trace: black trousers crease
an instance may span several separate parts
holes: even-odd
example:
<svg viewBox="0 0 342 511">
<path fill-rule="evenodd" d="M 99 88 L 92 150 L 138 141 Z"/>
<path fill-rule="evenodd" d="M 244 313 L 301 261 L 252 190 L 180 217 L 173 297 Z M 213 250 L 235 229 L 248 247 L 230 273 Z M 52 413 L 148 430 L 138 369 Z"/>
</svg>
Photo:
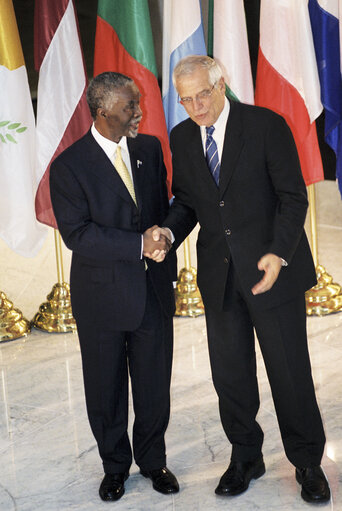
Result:
<svg viewBox="0 0 342 511">
<path fill-rule="evenodd" d="M 244 296 L 242 291 L 232 261 L 227 282 L 224 310 L 219 312 L 206 308 L 206 319 L 210 360 L 214 385 L 218 395 L 220 415 L 224 430 L 232 446 L 232 459 L 243 461 L 253 461 L 261 454 L 263 441 L 263 432 L 256 418 L 260 406 L 256 367 L 254 328 L 257 336 L 267 372 L 285 452 L 291 463 L 297 467 L 304 467 L 320 465 L 325 443 L 324 430 L 316 399 L 307 344 L 305 296 L 299 296 L 277 307 L 266 310 L 256 310 Z"/>
<path fill-rule="evenodd" d="M 91 428 L 97 442 L 105 473 L 115 473 L 128 471 L 132 462 L 132 447 L 136 464 L 144 470 L 152 470 L 166 465 L 166 457 L 164 435 L 169 421 L 170 405 L 170 388 L 173 342 L 173 330 L 172 317 L 168 317 L 163 313 L 147 271 L 147 294 L 145 311 L 142 322 L 134 332 L 124 332 L 115 330 L 115 325 L 100 325 L 86 319 L 77 322 L 81 350 L 87 411 Z M 127 430 L 128 422 L 129 376 L 131 381 L 134 415 L 132 443 Z"/>
</svg>

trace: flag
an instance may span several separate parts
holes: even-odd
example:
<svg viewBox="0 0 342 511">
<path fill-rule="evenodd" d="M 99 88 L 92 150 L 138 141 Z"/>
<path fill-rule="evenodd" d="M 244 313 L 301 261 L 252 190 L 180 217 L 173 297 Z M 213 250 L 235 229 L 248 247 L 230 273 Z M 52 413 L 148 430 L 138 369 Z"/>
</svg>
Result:
<svg viewBox="0 0 342 511">
<path fill-rule="evenodd" d="M 37 125 L 36 129 L 37 145 L 37 172 L 40 180 L 35 202 L 36 214 L 39 221 L 52 227 L 57 228 L 50 197 L 49 180 L 50 165 L 54 158 L 74 142 L 86 133 L 91 124 L 91 118 L 86 99 L 86 76 L 74 5 L 72 0 L 56 0 L 52 1 L 36 0 L 35 5 L 34 34 L 35 66 L 39 74 L 37 98 Z"/>
<path fill-rule="evenodd" d="M 321 98 L 325 111 L 325 140 L 334 151 L 336 155 L 336 177 L 338 181 L 341 194 L 342 196 L 342 88 L 340 36 L 342 15 L 342 3 L 339 11 L 339 0 L 330 0 L 330 2 L 322 2 L 322 0 L 309 0 L 309 10 L 321 88 Z"/>
<path fill-rule="evenodd" d="M 261 0 L 260 23 L 260 41 L 256 85 L 255 104 L 270 108 L 283 116 L 286 120 L 292 131 L 298 151 L 302 171 L 306 186 L 324 179 L 322 162 L 318 144 L 315 121 L 322 111 L 322 105 L 320 99 L 320 87 L 309 16 L 307 0 L 287 0 L 286 2 L 277 0 Z"/>
<path fill-rule="evenodd" d="M 250 104 L 254 104 L 254 91 L 248 44 L 247 31 L 245 14 L 243 2 L 240 0 L 217 0 L 213 1 L 208 5 L 213 11 L 209 17 L 209 24 L 208 31 L 209 37 L 213 40 L 208 41 L 208 48 L 212 45 L 212 55 L 219 64 L 222 70 L 226 84 L 228 97 L 238 101 Z"/>
<path fill-rule="evenodd" d="M 35 170 L 35 122 L 26 69 L 13 6 L 12 0 L 0 0 L 0 91 L 1 97 L 0 108 L 0 236 L 12 250 L 25 257 L 32 257 L 36 255 L 41 247 L 47 233 L 47 229 L 38 223 L 35 216 L 34 203 L 35 194 L 38 184 L 38 180 Z"/>
<path fill-rule="evenodd" d="M 157 73 L 149 9 L 147 0 L 99 0 L 95 42 L 94 69 L 94 76 L 106 71 L 112 71 L 119 72 L 132 78 L 138 87 L 141 94 L 141 107 L 143 115 L 139 128 L 139 132 L 157 136 L 161 143 L 168 176 L 167 181 L 169 193 L 171 189 L 171 179 L 172 175 L 171 156 L 160 89 L 158 84 Z"/>
<path fill-rule="evenodd" d="M 178 103 L 178 95 L 172 83 L 172 76 L 173 70 L 178 61 L 184 57 L 191 54 L 205 55 L 207 54 L 203 30 L 200 5 L 199 0 L 164 0 L 163 25 L 163 74 L 162 78 L 163 88 L 163 101 L 167 128 L 169 133 L 174 126 L 183 120 L 188 117 L 182 105 Z"/>
</svg>

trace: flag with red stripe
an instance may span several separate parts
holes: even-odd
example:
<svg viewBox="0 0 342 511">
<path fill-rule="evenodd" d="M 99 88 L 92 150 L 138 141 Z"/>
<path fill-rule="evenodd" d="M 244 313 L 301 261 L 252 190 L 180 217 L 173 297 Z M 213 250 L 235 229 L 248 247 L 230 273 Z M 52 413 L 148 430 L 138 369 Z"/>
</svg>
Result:
<svg viewBox="0 0 342 511">
<path fill-rule="evenodd" d="M 35 200 L 36 215 L 39 221 L 52 227 L 57 227 L 51 204 L 49 184 L 49 171 L 52 160 L 65 149 L 87 132 L 91 124 L 91 117 L 86 101 L 86 77 L 75 9 L 74 5 L 72 0 L 36 0 L 34 25 L 35 33 L 35 66 L 39 74 L 37 101 L 37 170 L 40 180 Z"/>
<path fill-rule="evenodd" d="M 255 104 L 270 108 L 283 116 L 286 120 L 292 131 L 296 143 L 304 179 L 307 185 L 317 182 L 324 179 L 322 162 L 317 137 L 315 121 L 322 111 L 319 80 L 309 16 L 307 0 L 290 0 L 284 3 L 277 0 L 262 0 L 260 16 L 260 41 L 255 98 Z"/>
<path fill-rule="evenodd" d="M 171 185 L 171 156 L 160 90 L 158 83 L 154 49 L 149 9 L 147 0 L 99 0 L 95 42 L 94 71 L 94 76 L 106 71 L 113 71 L 122 73 L 132 78 L 137 85 L 142 96 L 141 105 L 143 116 L 139 128 L 139 132 L 159 137 L 162 146 L 165 164 L 168 172 L 168 188 L 170 193 Z"/>
</svg>

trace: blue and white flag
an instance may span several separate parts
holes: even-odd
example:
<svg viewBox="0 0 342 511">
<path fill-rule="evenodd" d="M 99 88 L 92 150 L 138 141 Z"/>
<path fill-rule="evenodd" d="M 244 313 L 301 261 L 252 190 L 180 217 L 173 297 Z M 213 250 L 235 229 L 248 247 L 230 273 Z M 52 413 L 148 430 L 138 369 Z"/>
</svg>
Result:
<svg viewBox="0 0 342 511">
<path fill-rule="evenodd" d="M 342 197 L 342 82 L 341 37 L 342 3 L 338 0 L 309 0 L 309 9 L 315 49 L 321 89 L 321 98 L 325 111 L 325 140 L 334 151 L 336 155 L 336 177 L 338 181 L 340 193 Z"/>
<path fill-rule="evenodd" d="M 203 55 L 207 54 L 204 36 L 200 4 L 199 0 L 164 0 L 163 25 L 163 74 L 162 78 L 163 88 L 163 103 L 168 133 L 170 133 L 171 129 L 180 122 L 188 117 L 182 105 L 178 103 L 178 96 L 172 82 L 172 76 L 173 70 L 178 61 L 185 56 L 194 54 Z"/>
</svg>

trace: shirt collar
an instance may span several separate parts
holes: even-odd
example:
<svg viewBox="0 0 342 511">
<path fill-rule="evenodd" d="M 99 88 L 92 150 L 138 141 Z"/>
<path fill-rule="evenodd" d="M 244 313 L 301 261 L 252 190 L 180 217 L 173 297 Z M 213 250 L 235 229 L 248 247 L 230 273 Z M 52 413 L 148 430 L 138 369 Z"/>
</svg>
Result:
<svg viewBox="0 0 342 511">
<path fill-rule="evenodd" d="M 224 133 L 228 118 L 230 109 L 230 104 L 227 98 L 225 97 L 224 107 L 217 120 L 213 125 L 215 128 L 214 136 L 215 138 L 215 133 L 223 132 Z M 206 137 L 206 127 L 204 126 L 200 126 L 202 137 Z"/>
<path fill-rule="evenodd" d="M 100 146 L 111 161 L 115 154 L 117 146 L 119 146 L 128 153 L 127 141 L 127 137 L 123 136 L 118 143 L 115 142 L 107 138 L 100 134 L 93 123 L 91 128 L 91 132 L 93 136 L 96 141 Z"/>
</svg>

